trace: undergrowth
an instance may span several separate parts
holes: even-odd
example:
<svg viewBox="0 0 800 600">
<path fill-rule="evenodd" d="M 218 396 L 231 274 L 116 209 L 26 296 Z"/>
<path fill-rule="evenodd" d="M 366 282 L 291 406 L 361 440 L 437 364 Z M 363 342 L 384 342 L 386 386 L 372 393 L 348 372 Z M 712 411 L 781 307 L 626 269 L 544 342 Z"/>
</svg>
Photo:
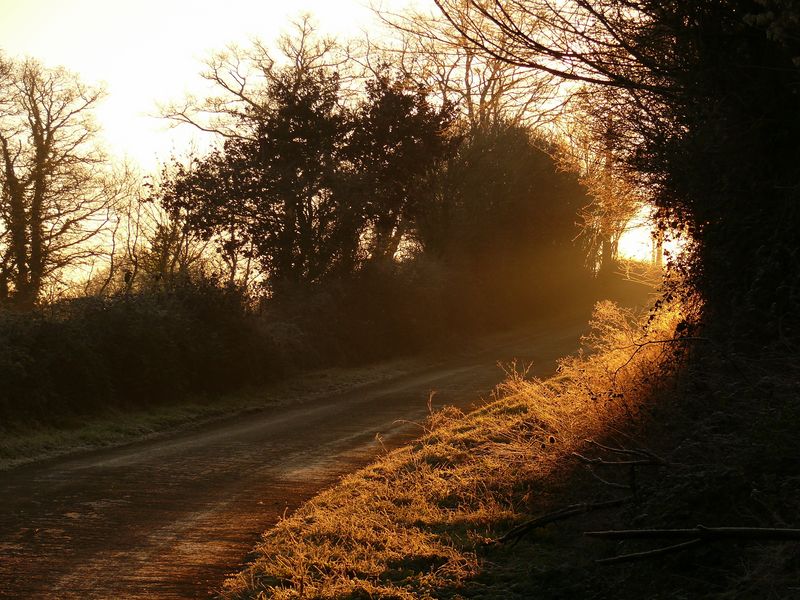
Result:
<svg viewBox="0 0 800 600">
<path fill-rule="evenodd" d="M 510 528 L 557 502 L 556 493 L 569 480 L 563 464 L 574 460 L 573 453 L 585 451 L 588 439 L 606 440 L 610 434 L 621 434 L 642 417 L 646 401 L 673 375 L 685 344 L 673 341 L 674 332 L 688 317 L 672 305 L 643 320 L 609 302 L 598 303 L 584 352 L 561 361 L 557 376 L 541 382 L 515 370 L 484 407 L 465 415 L 452 408 L 429 415 L 425 435 L 414 444 L 388 454 L 366 469 L 343 478 L 337 486 L 319 495 L 265 534 L 252 565 L 225 582 L 223 598 L 353 598 L 532 597 L 547 589 L 546 579 L 560 559 L 548 545 L 520 554 L 504 545 L 490 543 Z M 564 590 L 576 582 L 562 580 L 557 589 Z M 612 486 L 603 497 L 618 496 Z"/>
</svg>

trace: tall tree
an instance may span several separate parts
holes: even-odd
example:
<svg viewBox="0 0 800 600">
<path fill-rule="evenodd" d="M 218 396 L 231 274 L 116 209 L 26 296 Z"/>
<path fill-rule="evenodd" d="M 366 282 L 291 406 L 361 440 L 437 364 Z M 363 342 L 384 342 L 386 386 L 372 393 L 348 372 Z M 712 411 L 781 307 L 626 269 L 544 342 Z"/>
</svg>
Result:
<svg viewBox="0 0 800 600">
<path fill-rule="evenodd" d="M 593 118 L 590 100 L 593 94 L 586 98 L 577 93 L 570 103 L 569 118 L 562 121 L 561 132 L 565 141 L 561 144 L 557 155 L 564 168 L 579 174 L 581 183 L 586 187 L 591 201 L 579 210 L 582 241 L 587 252 L 587 265 L 599 275 L 614 273 L 617 266 L 619 241 L 628 225 L 647 203 L 647 190 L 635 184 L 635 178 L 629 176 L 624 162 L 616 155 L 613 140 L 608 139 L 608 124 L 606 120 Z"/>
<path fill-rule="evenodd" d="M 16 305 L 25 308 L 33 306 L 39 298 L 46 281 L 96 254 L 101 244 L 98 235 L 107 222 L 114 197 L 113 184 L 104 172 L 102 155 L 94 143 L 93 109 L 103 94 L 101 90 L 85 85 L 74 75 L 62 69 L 50 69 L 31 59 L 6 62 L 0 74 L 0 238 L 0 294 L 8 296 Z"/>
<path fill-rule="evenodd" d="M 310 15 L 303 15 L 292 23 L 289 32 L 280 36 L 274 48 L 258 40 L 246 47 L 231 45 L 209 57 L 205 62 L 205 68 L 200 75 L 212 91 L 205 97 L 188 96 L 182 101 L 172 102 L 162 107 L 163 117 L 177 124 L 187 124 L 201 131 L 226 138 L 255 140 L 258 136 L 258 129 L 267 115 L 273 98 L 269 91 L 271 86 L 276 85 L 287 69 L 306 74 L 319 69 L 341 73 L 347 61 L 347 51 L 334 38 L 320 36 Z"/>
<path fill-rule="evenodd" d="M 572 242 L 577 232 L 575 223 L 578 210 L 588 202 L 585 189 L 579 185 L 575 175 L 562 171 L 552 156 L 553 146 L 532 133 L 529 128 L 511 123 L 499 123 L 492 127 L 475 131 L 465 138 L 456 151 L 446 162 L 438 181 L 436 200 L 424 216 L 420 239 L 425 249 L 432 254 L 451 259 L 493 262 L 513 260 L 527 263 L 538 254 L 544 262 L 562 251 L 572 249 Z M 583 268 L 579 258 L 572 267 Z"/>
<path fill-rule="evenodd" d="M 272 107 L 258 131 L 256 168 L 260 191 L 257 208 L 259 219 L 253 242 L 274 280 L 288 282 L 317 281 L 341 267 L 348 270 L 356 249 L 358 228 L 348 231 L 344 225 L 352 222 L 348 206 L 340 201 L 336 189 L 342 143 L 346 133 L 347 119 L 339 103 L 338 73 L 325 69 L 310 69 L 287 68 L 281 73 L 269 88 Z"/>
<path fill-rule="evenodd" d="M 355 221 L 350 206 L 342 202 L 336 192 L 341 147 L 346 136 L 347 118 L 339 103 L 338 77 L 335 71 L 301 62 L 293 66 L 275 70 L 262 94 L 263 104 L 249 122 L 242 125 L 247 130 L 240 136 L 229 135 L 222 147 L 192 164 L 191 169 L 179 168 L 165 190 L 163 201 L 168 210 L 185 212 L 187 225 L 208 238 L 214 238 L 233 278 L 241 255 L 256 257 L 272 286 L 317 281 L 340 269 L 351 269 L 357 252 L 360 223 Z"/>
<path fill-rule="evenodd" d="M 178 176 L 177 203 L 188 210 L 190 223 L 223 241 L 222 252 L 229 264 L 238 260 L 236 253 L 247 247 L 256 256 L 273 286 L 279 282 L 315 281 L 335 271 L 351 269 L 358 251 L 359 217 L 334 195 L 339 150 L 346 136 L 346 112 L 342 104 L 339 69 L 345 57 L 335 40 L 318 37 L 308 16 L 294 23 L 294 32 L 279 39 L 277 55 L 258 42 L 248 49 L 231 48 L 212 57 L 203 76 L 214 85 L 217 93 L 204 100 L 189 99 L 183 106 L 169 106 L 164 116 L 224 136 L 224 145 L 196 166 L 192 175 Z"/>
<path fill-rule="evenodd" d="M 252 142 L 246 139 L 229 138 L 222 147 L 201 158 L 192 156 L 185 162 L 175 159 L 163 169 L 158 186 L 154 187 L 152 196 L 170 217 L 160 233 L 189 243 L 193 235 L 213 245 L 224 266 L 225 280 L 228 285 L 248 285 L 252 275 L 251 262 L 253 258 L 252 229 L 258 192 L 252 165 Z"/>
</svg>

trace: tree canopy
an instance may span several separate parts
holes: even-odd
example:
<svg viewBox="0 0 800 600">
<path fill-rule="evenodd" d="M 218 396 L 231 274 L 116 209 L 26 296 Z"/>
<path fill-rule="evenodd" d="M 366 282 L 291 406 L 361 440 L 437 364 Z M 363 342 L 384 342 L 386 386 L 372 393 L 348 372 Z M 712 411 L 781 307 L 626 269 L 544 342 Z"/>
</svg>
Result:
<svg viewBox="0 0 800 600">
<path fill-rule="evenodd" d="M 329 66 L 301 63 L 272 71 L 269 82 L 259 93 L 263 101 L 258 109 L 250 108 L 244 117 L 248 135 L 230 135 L 222 146 L 188 168 L 179 167 L 162 194 L 164 204 L 171 212 L 185 211 L 187 226 L 218 240 L 234 280 L 236 258 L 246 248 L 259 261 L 273 290 L 281 285 L 318 282 L 333 275 L 352 273 L 363 260 L 391 260 L 405 237 L 412 236 L 417 217 L 428 197 L 426 179 L 450 146 L 448 127 L 452 116 L 449 106 L 433 107 L 423 89 L 409 89 L 387 75 L 367 81 L 362 99 L 348 107 L 339 85 L 339 74 Z"/>
</svg>

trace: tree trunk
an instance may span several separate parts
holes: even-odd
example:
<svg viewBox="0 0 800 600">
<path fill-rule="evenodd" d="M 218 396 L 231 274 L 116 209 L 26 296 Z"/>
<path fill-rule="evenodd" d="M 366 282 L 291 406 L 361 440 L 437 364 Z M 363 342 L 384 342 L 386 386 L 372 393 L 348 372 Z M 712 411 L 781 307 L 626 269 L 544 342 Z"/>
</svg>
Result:
<svg viewBox="0 0 800 600">
<path fill-rule="evenodd" d="M 663 249 L 664 235 L 662 229 L 657 229 L 653 236 L 652 259 L 653 265 L 659 268 L 663 268 Z"/>
<path fill-rule="evenodd" d="M 600 264 L 598 271 L 598 275 L 605 276 L 609 275 L 613 272 L 616 265 L 616 258 L 615 245 L 609 236 L 602 240 Z"/>
</svg>

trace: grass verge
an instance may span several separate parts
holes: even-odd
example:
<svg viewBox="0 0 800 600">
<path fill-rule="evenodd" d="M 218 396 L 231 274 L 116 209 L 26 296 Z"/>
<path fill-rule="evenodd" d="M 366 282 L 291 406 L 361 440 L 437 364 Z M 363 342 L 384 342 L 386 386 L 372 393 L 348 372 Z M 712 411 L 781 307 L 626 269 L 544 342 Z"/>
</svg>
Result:
<svg viewBox="0 0 800 600">
<path fill-rule="evenodd" d="M 529 598 L 558 572 L 559 550 L 545 545 L 523 552 L 490 542 L 534 513 L 546 510 L 564 499 L 557 491 L 572 483 L 563 466 L 579 451 L 585 452 L 586 439 L 607 440 L 610 433 L 625 431 L 640 412 L 643 405 L 676 362 L 674 346 L 647 342 L 670 337 L 683 315 L 666 309 L 643 330 L 631 314 L 607 302 L 597 306 L 592 333 L 584 341 L 591 352 L 562 360 L 558 375 L 545 381 L 529 380 L 517 372 L 499 389 L 495 400 L 467 415 L 452 409 L 430 415 L 426 435 L 412 445 L 390 453 L 366 469 L 344 478 L 337 486 L 319 495 L 265 534 L 252 565 L 226 582 L 222 595 L 226 598 L 422 598 L 467 597 Z M 558 584 L 565 593 L 581 593 L 568 581 Z M 621 495 L 612 485 L 600 495 L 608 499 Z"/>
<path fill-rule="evenodd" d="M 562 360 L 558 375 L 542 382 L 515 373 L 497 392 L 497 398 L 466 416 L 452 409 L 430 415 L 425 436 L 412 445 L 393 452 L 308 502 L 265 534 L 249 566 L 225 582 L 221 595 L 225 599 L 378 598 L 465 598 L 764 599 L 800 598 L 800 544 L 794 541 L 740 537 L 704 538 L 688 547 L 656 536 L 612 541 L 585 536 L 587 531 L 713 528 L 797 528 L 800 505 L 800 437 L 795 433 L 800 414 L 800 351 L 784 345 L 745 355 L 703 335 L 688 335 L 693 318 L 674 306 L 664 306 L 641 321 L 609 302 L 597 306 L 591 334 L 585 339 L 587 352 Z"/>
<path fill-rule="evenodd" d="M 215 395 L 204 398 L 179 398 L 173 403 L 157 404 L 149 408 L 125 409 L 112 407 L 88 417 L 63 417 L 57 424 L 30 422 L 0 425 L 0 470 L 11 468 L 21 464 L 81 451 L 113 446 L 200 426 L 221 419 L 233 417 L 251 411 L 274 409 L 294 404 L 299 404 L 366 385 L 398 377 L 417 367 L 416 360 L 405 358 L 358 367 L 322 369 L 303 373 L 280 382 L 219 396 Z"/>
</svg>

